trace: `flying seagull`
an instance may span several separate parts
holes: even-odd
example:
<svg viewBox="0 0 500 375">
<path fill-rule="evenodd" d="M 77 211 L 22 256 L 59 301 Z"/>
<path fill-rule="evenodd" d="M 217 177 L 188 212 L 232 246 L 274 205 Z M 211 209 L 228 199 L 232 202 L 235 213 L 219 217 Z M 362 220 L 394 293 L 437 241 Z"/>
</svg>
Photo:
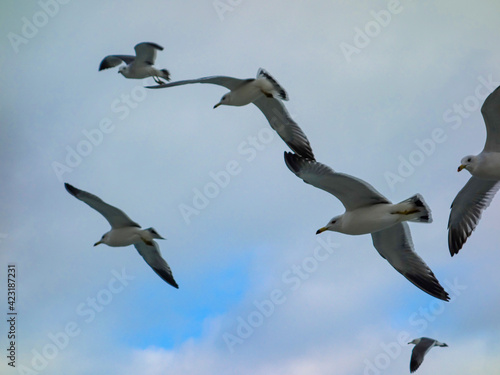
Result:
<svg viewBox="0 0 500 375">
<path fill-rule="evenodd" d="M 435 346 L 444 347 L 448 347 L 447 343 L 442 343 L 436 340 L 429 338 L 425 337 L 421 337 L 413 340 L 407 344 L 416 344 L 412 351 L 411 359 L 410 364 L 410 372 L 413 373 L 419 368 L 423 361 L 426 354 L 431 348 Z"/>
<path fill-rule="evenodd" d="M 484 148 L 480 154 L 466 156 L 461 160 L 461 164 L 458 168 L 458 172 L 464 169 L 468 170 L 472 176 L 453 201 L 448 224 L 448 243 L 451 256 L 457 254 L 479 222 L 483 210 L 487 208 L 500 187 L 500 87 L 497 87 L 486 99 L 481 109 L 487 132 L 487 136 Z"/>
<path fill-rule="evenodd" d="M 111 230 L 104 234 L 100 240 L 93 245 L 105 244 L 112 247 L 128 246 L 133 244 L 139 253 L 153 270 L 165 281 L 177 289 L 178 285 L 173 277 L 170 267 L 162 257 L 158 245 L 153 239 L 165 239 L 158 234 L 154 228 L 141 229 L 140 225 L 133 221 L 121 210 L 104 202 L 98 197 L 85 191 L 78 189 L 65 182 L 65 187 L 68 192 L 76 198 L 82 201 L 103 215 L 111 226 Z"/>
<path fill-rule="evenodd" d="M 162 69 L 159 70 L 153 67 L 156 57 L 156 50 L 162 51 L 164 48 L 157 44 L 148 42 L 138 43 L 134 48 L 137 56 L 125 55 L 108 55 L 100 63 L 99 71 L 117 66 L 123 62 L 127 65 L 122 67 L 117 71 L 127 78 L 138 79 L 146 78 L 152 76 L 156 83 L 160 84 L 165 83 L 160 78 L 170 81 L 170 75 L 167 69 Z"/>
<path fill-rule="evenodd" d="M 305 182 L 330 193 L 339 199 L 346 209 L 345 213 L 330 220 L 326 226 L 318 230 L 317 234 L 329 230 L 351 235 L 371 234 L 374 246 L 381 256 L 387 260 L 394 268 L 416 286 L 425 292 L 441 300 L 448 301 L 450 297 L 439 283 L 431 270 L 421 258 L 415 253 L 408 224 L 404 221 L 424 222 L 428 223 L 432 222 L 430 210 L 419 194 L 397 204 L 393 204 L 366 182 L 352 176 L 335 172 L 330 167 L 315 161 L 308 160 L 294 154 L 285 152 L 285 162 L 290 170 Z"/>
<path fill-rule="evenodd" d="M 214 107 L 215 108 L 221 105 L 242 106 L 252 103 L 258 107 L 267 119 L 270 125 L 279 135 L 288 146 L 296 153 L 304 157 L 314 160 L 314 155 L 307 137 L 290 115 L 281 100 L 288 100 L 288 96 L 286 92 L 272 76 L 262 68 L 259 68 L 256 78 L 242 79 L 224 76 L 210 76 L 197 79 L 185 80 L 168 83 L 163 83 L 157 86 L 145 86 L 153 89 L 164 88 L 196 83 L 205 83 L 223 86 L 231 91 L 226 93 Z"/>
</svg>

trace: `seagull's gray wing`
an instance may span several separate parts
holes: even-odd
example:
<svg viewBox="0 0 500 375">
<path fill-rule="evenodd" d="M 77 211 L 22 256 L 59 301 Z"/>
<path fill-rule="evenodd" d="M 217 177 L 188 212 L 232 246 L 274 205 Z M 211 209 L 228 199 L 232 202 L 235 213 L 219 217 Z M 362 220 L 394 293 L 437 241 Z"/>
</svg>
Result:
<svg viewBox="0 0 500 375">
<path fill-rule="evenodd" d="M 135 247 L 139 253 L 150 267 L 165 281 L 169 284 L 178 289 L 178 285 L 174 279 L 170 268 L 166 261 L 162 257 L 160 253 L 158 244 L 154 241 L 152 241 L 153 245 L 148 245 L 143 242 L 141 242 L 134 244 Z"/>
<path fill-rule="evenodd" d="M 421 258 L 415 253 L 408 224 L 404 222 L 395 225 L 384 230 L 372 233 L 372 238 L 374 246 L 383 258 L 385 258 L 394 268 L 416 286 L 425 292 L 437 298 L 445 301 L 449 301 L 449 295 L 440 284 L 431 270 Z"/>
<path fill-rule="evenodd" d="M 82 190 L 78 189 L 67 183 L 65 183 L 65 187 L 68 192 L 76 198 L 82 201 L 103 215 L 104 217 L 109 223 L 113 229 L 125 227 L 140 227 L 140 225 L 130 219 L 124 212 L 117 208 L 108 204 L 103 201 L 98 197 L 92 194 Z"/>
<path fill-rule="evenodd" d="M 305 182 L 330 193 L 339 199 L 348 211 L 367 206 L 380 203 L 390 203 L 387 199 L 378 192 L 369 184 L 357 178 L 344 174 L 334 172 L 331 168 L 321 163 L 311 160 L 306 159 L 292 153 L 285 152 L 285 162 L 290 170 Z"/>
<path fill-rule="evenodd" d="M 138 43 L 134 48 L 136 55 L 136 61 L 150 65 L 154 65 L 156 57 L 156 50 L 162 51 L 164 48 L 157 44 L 149 42 Z"/>
<path fill-rule="evenodd" d="M 253 79 L 239 79 L 231 77 L 223 76 L 210 76 L 208 77 L 204 77 L 197 79 L 183 80 L 174 82 L 166 83 L 154 86 L 146 86 L 146 88 L 155 89 L 164 88 L 196 83 L 213 84 L 217 85 L 222 86 L 232 91 L 237 88 L 243 84 L 255 80 Z"/>
<path fill-rule="evenodd" d="M 99 67 L 99 71 L 117 66 L 124 62 L 128 65 L 133 62 L 135 58 L 134 56 L 126 55 L 107 55 L 101 62 Z"/>
<path fill-rule="evenodd" d="M 416 371 L 420 366 L 424 359 L 424 357 L 429 350 L 434 346 L 435 340 L 428 338 L 422 337 L 419 343 L 413 348 L 410 363 L 410 372 L 412 373 Z"/>
<path fill-rule="evenodd" d="M 303 131 L 291 117 L 282 102 L 278 99 L 262 96 L 253 102 L 262 112 L 268 120 L 270 125 L 279 135 L 288 146 L 297 154 L 303 157 L 315 160 L 313 152 L 309 142 Z"/>
<path fill-rule="evenodd" d="M 487 132 L 487 136 L 484 148 L 484 152 L 500 152 L 500 86 L 487 97 L 481 109 L 482 114 L 486 125 Z"/>
<path fill-rule="evenodd" d="M 481 217 L 482 211 L 488 207 L 497 191 L 500 189 L 500 181 L 484 180 L 473 176 L 459 192 L 451 205 L 451 210 L 448 225 L 448 239 L 449 249 L 451 256 L 457 254 L 472 233 L 476 227 Z"/>
</svg>

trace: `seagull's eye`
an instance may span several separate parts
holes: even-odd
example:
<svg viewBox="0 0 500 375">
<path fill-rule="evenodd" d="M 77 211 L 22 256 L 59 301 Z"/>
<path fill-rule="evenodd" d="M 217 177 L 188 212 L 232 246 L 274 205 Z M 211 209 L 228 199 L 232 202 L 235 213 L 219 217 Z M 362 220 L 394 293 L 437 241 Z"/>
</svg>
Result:
<svg viewBox="0 0 500 375">
<path fill-rule="evenodd" d="M 471 160 L 473 159 L 469 158 L 468 157 L 467 162 L 471 162 Z"/>
</svg>

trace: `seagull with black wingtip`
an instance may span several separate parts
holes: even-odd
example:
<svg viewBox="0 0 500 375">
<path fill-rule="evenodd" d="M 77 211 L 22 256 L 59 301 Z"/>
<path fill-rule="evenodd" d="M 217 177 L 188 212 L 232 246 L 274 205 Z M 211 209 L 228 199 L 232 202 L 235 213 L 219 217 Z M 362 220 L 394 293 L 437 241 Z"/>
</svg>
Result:
<svg viewBox="0 0 500 375">
<path fill-rule="evenodd" d="M 259 68 L 256 78 L 241 79 L 227 76 L 211 76 L 194 79 L 184 80 L 168 83 L 163 83 L 156 86 L 147 86 L 145 88 L 158 89 L 197 83 L 218 85 L 226 88 L 231 91 L 223 95 L 219 102 L 214 105 L 214 108 L 224 105 L 233 106 L 243 106 L 252 103 L 259 108 L 266 118 L 271 126 L 288 146 L 292 150 L 296 153 L 309 159 L 314 160 L 314 154 L 308 139 L 305 134 L 299 126 L 292 118 L 282 102 L 282 100 L 288 100 L 288 95 L 282 86 L 266 71 L 266 70 Z"/>
<path fill-rule="evenodd" d="M 142 229 L 140 225 L 130 219 L 124 212 L 117 208 L 108 204 L 95 195 L 79 189 L 65 182 L 65 188 L 71 195 L 85 203 L 103 215 L 111 226 L 111 230 L 105 233 L 94 245 L 105 244 L 112 247 L 120 247 L 134 245 L 137 250 L 151 268 L 166 282 L 178 289 L 178 285 L 174 279 L 170 268 L 166 261 L 162 258 L 158 245 L 153 239 L 165 239 L 153 228 Z"/>
<path fill-rule="evenodd" d="M 486 98 L 481 110 L 486 127 L 487 135 L 483 151 L 477 155 L 469 155 L 462 158 L 458 173 L 464 169 L 470 172 L 472 176 L 458 194 L 452 203 L 448 226 L 448 243 L 451 256 L 457 254 L 475 229 L 481 217 L 482 212 L 487 208 L 500 188 L 500 86 Z"/>
<path fill-rule="evenodd" d="M 413 348 L 410 363 L 410 372 L 413 373 L 419 368 L 423 361 L 424 357 L 431 348 L 435 346 L 444 347 L 448 347 L 447 343 L 442 343 L 434 339 L 426 337 L 423 337 L 412 340 L 407 344 L 415 344 L 415 347 Z"/>
<path fill-rule="evenodd" d="M 134 48 L 137 56 L 125 55 L 108 55 L 100 63 L 99 71 L 117 66 L 124 62 L 126 65 L 119 68 L 118 72 L 128 79 L 142 79 L 152 76 L 156 83 L 160 84 L 164 83 L 160 78 L 170 81 L 170 75 L 168 70 L 164 69 L 157 69 L 153 66 L 156 58 L 156 51 L 158 50 L 162 51 L 164 48 L 156 43 L 146 42 L 137 44 Z"/>
<path fill-rule="evenodd" d="M 365 181 L 349 175 L 336 172 L 324 164 L 306 159 L 294 154 L 285 152 L 285 163 L 294 174 L 305 182 L 328 192 L 338 198 L 345 207 L 345 212 L 331 219 L 327 224 L 316 232 L 316 235 L 328 230 L 351 235 L 371 234 L 374 246 L 381 256 L 385 259 L 400 273 L 413 284 L 430 295 L 445 301 L 449 301 L 449 295 L 440 284 L 431 270 L 414 250 L 409 227 L 407 221 L 427 223 L 432 222 L 431 211 L 419 193 L 401 202 L 394 204 L 386 198 Z"/>
</svg>

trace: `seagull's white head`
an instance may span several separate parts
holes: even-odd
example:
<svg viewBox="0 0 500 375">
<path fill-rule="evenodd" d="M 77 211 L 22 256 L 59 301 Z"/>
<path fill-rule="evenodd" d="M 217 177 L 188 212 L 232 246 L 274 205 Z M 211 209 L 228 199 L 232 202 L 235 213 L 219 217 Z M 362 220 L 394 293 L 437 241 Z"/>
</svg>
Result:
<svg viewBox="0 0 500 375">
<path fill-rule="evenodd" d="M 127 66 L 121 66 L 118 71 L 118 73 L 120 73 L 125 76 L 125 71 L 126 73 Z"/>
<path fill-rule="evenodd" d="M 108 242 L 108 234 L 110 232 L 108 232 L 104 234 L 103 234 L 100 240 L 93 245 L 94 246 L 96 246 L 100 244 L 107 244 Z"/>
<path fill-rule="evenodd" d="M 158 233 L 154 228 L 151 227 L 146 229 L 146 231 L 150 234 L 152 239 L 166 239 L 164 238 L 158 234 Z"/>
<path fill-rule="evenodd" d="M 457 171 L 459 172 L 466 168 L 471 173 L 475 170 L 477 163 L 477 156 L 471 155 L 469 155 L 464 157 L 461 161 L 461 165 L 459 166 Z"/>
<path fill-rule="evenodd" d="M 231 92 L 228 92 L 230 93 L 225 94 L 217 104 L 213 107 L 214 109 L 221 105 L 230 105 L 231 103 Z"/>
<path fill-rule="evenodd" d="M 416 339 L 411 340 L 413 341 L 408 342 L 408 344 L 415 344 L 415 345 L 419 343 L 421 340 L 420 338 L 416 338 Z"/>
<path fill-rule="evenodd" d="M 340 215 L 333 218 L 329 221 L 327 225 L 319 229 L 315 234 L 319 234 L 327 230 L 338 232 L 342 231 L 341 230 L 342 222 L 342 215 Z"/>
</svg>

